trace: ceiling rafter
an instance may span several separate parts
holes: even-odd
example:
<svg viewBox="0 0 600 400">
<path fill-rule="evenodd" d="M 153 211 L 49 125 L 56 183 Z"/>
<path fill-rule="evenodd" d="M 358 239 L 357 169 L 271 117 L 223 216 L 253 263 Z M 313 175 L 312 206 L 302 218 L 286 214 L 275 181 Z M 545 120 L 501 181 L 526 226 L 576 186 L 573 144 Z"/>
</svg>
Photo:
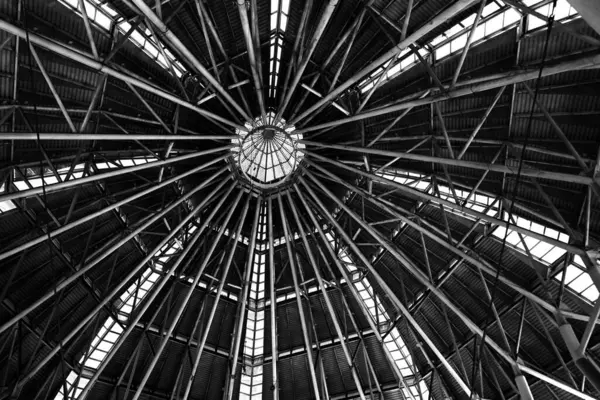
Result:
<svg viewBox="0 0 600 400">
<path fill-rule="evenodd" d="M 600 267 L 597 260 L 598 221 L 597 151 L 592 120 L 597 111 L 598 34 L 585 22 L 593 13 L 582 0 L 503 1 L 371 0 L 360 4 L 315 0 L 306 4 L 259 0 L 226 3 L 196 0 L 170 2 L 61 0 L 59 8 L 19 0 L 0 6 L 0 52 L 11 55 L 9 64 L 0 67 L 0 92 L 6 103 L 0 107 L 0 259 L 7 264 L 1 302 L 8 314 L 0 322 L 0 358 L 8 360 L 0 384 L 17 398 L 59 397 L 90 400 L 110 392 L 112 396 L 206 398 L 354 397 L 364 399 L 386 392 L 410 400 L 467 396 L 477 398 L 533 398 L 547 393 L 593 399 L 600 393 L 598 357 Z M 57 278 L 38 250 L 50 243 L 73 258 L 71 271 Z M 101 324 L 112 317 L 121 326 L 107 349 L 108 329 Z M 34 230 L 23 224 L 28 210 L 37 215 Z M 274 14 L 277 29 L 293 33 L 272 41 Z M 285 80 L 270 65 L 275 61 L 287 66 Z M 83 294 L 91 288 L 101 288 L 92 303 Z M 24 360 L 19 357 L 24 349 L 34 349 Z"/>
</svg>

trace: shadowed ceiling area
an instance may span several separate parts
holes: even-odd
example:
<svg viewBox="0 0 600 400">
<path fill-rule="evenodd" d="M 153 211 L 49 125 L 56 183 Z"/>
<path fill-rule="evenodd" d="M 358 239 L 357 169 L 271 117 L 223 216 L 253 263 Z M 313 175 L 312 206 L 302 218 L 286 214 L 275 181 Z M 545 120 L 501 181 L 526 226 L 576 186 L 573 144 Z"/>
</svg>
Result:
<svg viewBox="0 0 600 400">
<path fill-rule="evenodd" d="M 600 399 L 600 150 L 600 6 L 593 0 L 0 0 L 0 400 L 190 400 L 211 399 L 511 400 Z"/>
</svg>

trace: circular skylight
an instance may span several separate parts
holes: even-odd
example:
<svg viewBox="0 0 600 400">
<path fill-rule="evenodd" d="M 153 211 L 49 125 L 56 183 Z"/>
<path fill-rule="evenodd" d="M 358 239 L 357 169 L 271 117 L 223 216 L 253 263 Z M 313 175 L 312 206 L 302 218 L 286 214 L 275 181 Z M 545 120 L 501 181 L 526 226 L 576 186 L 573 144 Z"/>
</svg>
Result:
<svg viewBox="0 0 600 400">
<path fill-rule="evenodd" d="M 275 112 L 269 112 L 266 117 L 266 121 L 263 121 L 262 116 L 257 117 L 252 123 L 246 123 L 247 132 L 236 130 L 238 137 L 232 141 L 239 146 L 234 149 L 236 161 L 242 173 L 248 180 L 260 187 L 267 188 L 276 186 L 283 182 L 295 171 L 304 155 L 302 151 L 306 146 L 297 142 L 302 139 L 302 135 L 293 133 L 295 128 L 289 125 L 282 118 L 275 122 Z"/>
</svg>

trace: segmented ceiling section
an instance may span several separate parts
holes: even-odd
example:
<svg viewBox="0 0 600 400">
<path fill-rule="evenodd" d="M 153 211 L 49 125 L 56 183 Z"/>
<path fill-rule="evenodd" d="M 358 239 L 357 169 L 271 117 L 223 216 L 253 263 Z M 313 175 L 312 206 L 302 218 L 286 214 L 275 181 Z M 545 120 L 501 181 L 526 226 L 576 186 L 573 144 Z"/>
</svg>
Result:
<svg viewBox="0 0 600 400">
<path fill-rule="evenodd" d="M 600 397 L 599 270 L 600 210 L 598 179 L 600 92 L 600 14 L 586 0 L 48 0 L 7 0 L 0 2 L 0 399 L 390 399 L 413 400 L 480 399 L 594 399 Z"/>
</svg>

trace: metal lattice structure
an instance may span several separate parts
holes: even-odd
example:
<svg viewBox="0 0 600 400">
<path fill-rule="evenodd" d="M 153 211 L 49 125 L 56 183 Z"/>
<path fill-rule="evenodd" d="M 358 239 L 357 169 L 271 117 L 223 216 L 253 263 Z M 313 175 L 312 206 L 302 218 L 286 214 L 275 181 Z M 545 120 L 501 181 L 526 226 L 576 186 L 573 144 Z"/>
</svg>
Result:
<svg viewBox="0 0 600 400">
<path fill-rule="evenodd" d="M 0 2 L 0 394 L 0 399 L 166 399 L 372 399 L 433 400 L 462 399 L 600 399 L 600 207 L 598 118 L 600 114 L 600 10 L 596 0 L 171 0 L 7 0 Z"/>
</svg>

